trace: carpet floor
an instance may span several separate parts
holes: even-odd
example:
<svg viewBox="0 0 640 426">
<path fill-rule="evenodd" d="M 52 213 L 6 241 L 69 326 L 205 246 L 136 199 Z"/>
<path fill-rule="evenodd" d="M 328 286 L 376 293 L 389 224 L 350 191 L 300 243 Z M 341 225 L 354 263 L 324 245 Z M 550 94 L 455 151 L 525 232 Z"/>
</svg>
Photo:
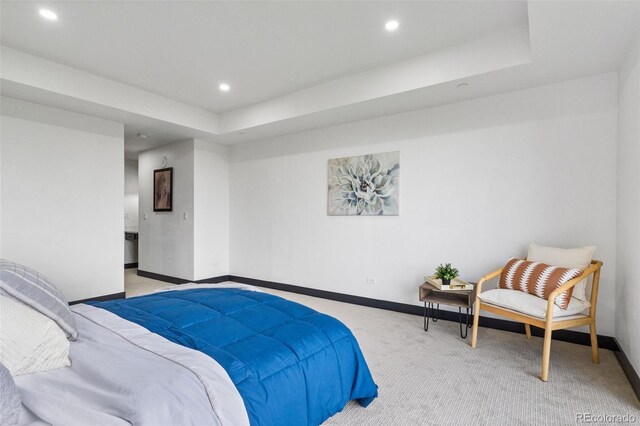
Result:
<svg viewBox="0 0 640 426">
<path fill-rule="evenodd" d="M 423 331 L 421 317 L 268 289 L 263 290 L 306 305 L 321 312 L 334 316 L 349 326 L 358 340 L 379 389 L 379 397 L 366 409 L 353 402 L 325 423 L 329 425 L 450 425 L 467 424 L 516 425 L 577 424 L 581 415 L 606 416 L 635 416 L 635 423 L 640 423 L 640 404 L 612 351 L 600 349 L 600 365 L 592 364 L 590 347 L 558 341 L 552 342 L 549 381 L 545 383 L 539 380 L 542 347 L 542 338 L 527 340 L 523 335 L 480 327 L 477 348 L 473 350 L 469 347 L 470 338 L 460 339 L 458 323 L 442 320 L 431 324 L 428 332 Z M 156 286 L 148 280 L 145 290 L 168 285 L 158 282 Z"/>
<path fill-rule="evenodd" d="M 337 318 L 350 327 L 357 338 L 379 389 L 379 397 L 366 409 L 353 402 L 324 424 L 331 425 L 453 425 L 467 424 L 508 425 L 576 424 L 579 414 L 635 416 L 635 422 L 640 424 L 640 404 L 613 352 L 600 349 L 600 365 L 592 364 L 590 347 L 553 340 L 549 380 L 546 384 L 539 379 L 543 339 L 535 337 L 528 341 L 524 335 L 497 330 L 480 328 L 477 349 L 470 349 L 470 337 L 461 339 L 457 322 L 441 321 L 431 324 L 428 332 L 423 332 L 422 317 L 265 289 L 269 292 L 306 305 Z"/>
</svg>

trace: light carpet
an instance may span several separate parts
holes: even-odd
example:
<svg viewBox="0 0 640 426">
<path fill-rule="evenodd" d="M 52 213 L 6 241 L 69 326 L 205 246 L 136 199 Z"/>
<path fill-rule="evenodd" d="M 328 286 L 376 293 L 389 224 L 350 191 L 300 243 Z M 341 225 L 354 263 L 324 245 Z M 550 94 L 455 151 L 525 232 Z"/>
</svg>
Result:
<svg viewBox="0 0 640 426">
<path fill-rule="evenodd" d="M 600 350 L 600 365 L 592 364 L 590 347 L 558 341 L 552 343 L 549 381 L 545 383 L 539 379 L 543 339 L 534 337 L 530 340 L 519 334 L 483 328 L 479 330 L 477 350 L 469 347 L 470 338 L 461 339 L 457 322 L 441 321 L 431 324 L 428 332 L 422 331 L 422 317 L 365 307 L 269 289 L 262 290 L 306 305 L 321 312 L 334 316 L 349 326 L 357 338 L 379 389 L 379 397 L 366 409 L 353 402 L 325 423 L 329 425 L 421 425 L 498 424 L 513 425 L 576 424 L 578 414 L 635 416 L 636 423 L 640 425 L 640 405 L 614 354 L 607 350 Z M 168 286 L 161 282 L 146 279 L 143 290 Z"/>
<path fill-rule="evenodd" d="M 613 352 L 600 349 L 600 365 L 592 364 L 590 347 L 558 341 L 552 341 L 550 375 L 547 384 L 539 379 L 543 343 L 541 338 L 526 339 L 524 335 L 497 330 L 480 328 L 477 349 L 470 349 L 470 337 L 461 339 L 458 322 L 444 321 L 430 324 L 429 331 L 424 333 L 422 317 L 343 303 L 285 292 L 263 289 L 269 292 L 306 305 L 337 318 L 349 326 L 358 340 L 379 389 L 379 397 L 366 409 L 352 402 L 344 410 L 327 421 L 326 425 L 416 425 L 503 424 L 507 425 L 530 424 L 576 424 L 578 413 L 589 413 L 597 415 L 633 415 L 640 425 L 640 404 Z"/>
</svg>

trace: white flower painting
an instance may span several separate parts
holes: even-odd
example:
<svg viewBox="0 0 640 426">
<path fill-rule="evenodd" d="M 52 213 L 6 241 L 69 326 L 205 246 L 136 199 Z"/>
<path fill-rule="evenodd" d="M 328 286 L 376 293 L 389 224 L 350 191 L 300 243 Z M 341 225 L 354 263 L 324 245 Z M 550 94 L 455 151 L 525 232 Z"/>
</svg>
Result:
<svg viewBox="0 0 640 426">
<path fill-rule="evenodd" d="M 328 215 L 399 215 L 399 152 L 392 152 L 334 159 L 328 161 Z"/>
</svg>

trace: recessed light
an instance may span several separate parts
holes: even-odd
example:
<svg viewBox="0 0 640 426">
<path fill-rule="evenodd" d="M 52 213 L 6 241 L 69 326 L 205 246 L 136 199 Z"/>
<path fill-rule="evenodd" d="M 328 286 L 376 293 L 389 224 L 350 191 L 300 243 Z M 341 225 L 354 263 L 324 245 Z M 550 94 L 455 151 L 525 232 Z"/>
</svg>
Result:
<svg viewBox="0 0 640 426">
<path fill-rule="evenodd" d="M 50 10 L 46 9 L 40 9 L 39 12 L 40 16 L 48 20 L 54 21 L 58 19 L 58 17 L 56 13 Z"/>
<path fill-rule="evenodd" d="M 393 31 L 397 30 L 399 26 L 399 22 L 396 20 L 391 20 L 387 22 L 386 21 L 385 28 L 388 31 Z"/>
<path fill-rule="evenodd" d="M 226 92 L 230 90 L 230 85 L 226 83 L 222 83 L 219 85 L 219 89 L 224 92 Z"/>
<path fill-rule="evenodd" d="M 466 88 L 468 87 L 468 83 L 459 83 L 457 86 L 457 88 Z"/>
</svg>

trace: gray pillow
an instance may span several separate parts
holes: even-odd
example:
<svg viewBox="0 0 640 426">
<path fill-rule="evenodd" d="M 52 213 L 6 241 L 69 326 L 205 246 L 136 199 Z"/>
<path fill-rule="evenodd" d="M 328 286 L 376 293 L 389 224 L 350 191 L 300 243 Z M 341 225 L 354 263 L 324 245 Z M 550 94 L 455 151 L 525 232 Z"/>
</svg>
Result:
<svg viewBox="0 0 640 426">
<path fill-rule="evenodd" d="M 64 296 L 51 281 L 39 273 L 24 266 L 11 261 L 0 259 L 0 288 L 13 297 L 37 310 L 57 323 L 67 335 L 70 340 L 75 341 L 77 337 L 77 329 L 73 315 Z"/>
<path fill-rule="evenodd" d="M 0 425 L 17 425 L 19 420 L 21 403 L 21 397 L 13 378 L 7 368 L 0 364 Z"/>
</svg>

